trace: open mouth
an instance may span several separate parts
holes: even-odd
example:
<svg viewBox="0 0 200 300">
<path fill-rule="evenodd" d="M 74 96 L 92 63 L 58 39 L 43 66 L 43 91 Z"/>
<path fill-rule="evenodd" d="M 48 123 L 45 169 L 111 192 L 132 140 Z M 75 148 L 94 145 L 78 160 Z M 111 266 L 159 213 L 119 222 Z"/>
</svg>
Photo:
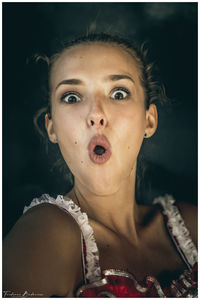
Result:
<svg viewBox="0 0 200 300">
<path fill-rule="evenodd" d="M 94 136 L 90 141 L 88 145 L 88 148 L 89 156 L 92 162 L 96 164 L 103 164 L 109 160 L 112 153 L 111 152 L 111 146 L 107 138 L 103 135 L 96 135 L 98 136 Z"/>
<path fill-rule="evenodd" d="M 103 146 L 97 145 L 96 145 L 94 149 L 94 153 L 97 155 L 103 155 L 106 151 L 106 150 Z"/>
</svg>

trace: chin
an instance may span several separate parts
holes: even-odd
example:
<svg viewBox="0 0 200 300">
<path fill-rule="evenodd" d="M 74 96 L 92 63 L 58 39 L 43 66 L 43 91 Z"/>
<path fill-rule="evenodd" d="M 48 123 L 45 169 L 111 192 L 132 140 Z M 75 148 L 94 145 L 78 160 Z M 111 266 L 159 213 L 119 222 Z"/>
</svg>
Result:
<svg viewBox="0 0 200 300">
<path fill-rule="evenodd" d="M 79 181 L 79 184 L 91 193 L 97 196 L 110 196 L 117 193 L 124 184 L 125 183 L 130 180 L 130 177 L 131 171 L 130 167 L 122 168 L 121 166 L 113 168 L 108 167 L 110 168 L 96 169 L 97 170 L 91 169 L 88 165 L 87 168 L 80 169 L 75 171 L 74 173 L 75 181 L 77 178 L 77 184 Z"/>
</svg>

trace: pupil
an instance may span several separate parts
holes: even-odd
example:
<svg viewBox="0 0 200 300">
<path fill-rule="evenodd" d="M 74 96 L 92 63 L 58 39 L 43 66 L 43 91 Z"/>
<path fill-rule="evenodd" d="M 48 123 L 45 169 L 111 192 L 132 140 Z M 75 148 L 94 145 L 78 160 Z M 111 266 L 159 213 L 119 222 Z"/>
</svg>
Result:
<svg viewBox="0 0 200 300">
<path fill-rule="evenodd" d="M 115 98 L 118 99 L 123 99 L 123 94 L 119 92 L 118 91 L 115 95 Z"/>
<path fill-rule="evenodd" d="M 94 151 L 97 155 L 101 155 L 105 153 L 105 151 L 106 151 L 104 147 L 97 145 L 94 150 Z"/>
<path fill-rule="evenodd" d="M 70 103 L 74 103 L 76 101 L 76 97 L 74 96 L 70 96 L 68 99 L 69 104 Z"/>
</svg>

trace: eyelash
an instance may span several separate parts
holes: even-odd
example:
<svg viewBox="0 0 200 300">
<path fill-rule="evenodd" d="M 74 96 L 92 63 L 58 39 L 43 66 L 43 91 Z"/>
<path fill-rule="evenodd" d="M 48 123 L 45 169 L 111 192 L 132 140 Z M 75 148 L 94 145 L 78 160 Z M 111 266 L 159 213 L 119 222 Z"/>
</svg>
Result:
<svg viewBox="0 0 200 300">
<path fill-rule="evenodd" d="M 64 93 L 61 97 L 61 99 L 60 97 L 61 102 L 66 102 L 64 103 L 71 104 L 76 103 L 81 101 L 81 97 L 78 93 L 71 91 Z M 75 102 L 71 102 L 71 103 L 64 100 L 67 96 L 75 96 L 79 98 L 80 100 Z"/>
<path fill-rule="evenodd" d="M 125 100 L 129 100 L 127 99 L 129 98 L 131 94 L 129 90 L 123 87 L 117 87 L 113 90 L 112 90 L 110 98 L 113 100 L 121 101 Z M 65 93 L 61 96 L 60 101 L 63 102 L 67 103 L 68 104 L 72 104 L 77 103 L 81 101 L 81 96 L 77 93 L 73 91 L 69 91 Z M 116 91 L 122 91 L 128 94 L 123 98 L 121 99 L 115 99 L 111 97 L 114 92 L 118 92 Z M 79 100 L 74 102 L 71 102 L 71 103 L 64 100 L 67 96 L 74 96 L 79 98 Z"/>
<path fill-rule="evenodd" d="M 127 99 L 129 98 L 131 94 L 129 90 L 123 87 L 118 87 L 116 88 L 112 91 L 111 96 L 114 92 L 121 91 L 122 91 L 128 94 L 127 95 L 125 98 L 121 99 L 116 99 L 110 98 L 113 100 L 121 101 L 125 100 L 129 100 Z"/>
</svg>

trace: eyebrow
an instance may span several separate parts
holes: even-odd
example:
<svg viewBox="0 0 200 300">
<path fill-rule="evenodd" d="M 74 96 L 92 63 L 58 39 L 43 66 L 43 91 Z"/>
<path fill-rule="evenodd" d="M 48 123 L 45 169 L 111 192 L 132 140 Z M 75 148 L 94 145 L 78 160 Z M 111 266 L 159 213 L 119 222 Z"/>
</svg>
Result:
<svg viewBox="0 0 200 300">
<path fill-rule="evenodd" d="M 56 91 L 57 89 L 60 85 L 79 85 L 83 83 L 81 80 L 77 79 L 68 79 L 61 81 L 56 87 Z"/>
<path fill-rule="evenodd" d="M 106 80 L 116 81 L 124 79 L 127 79 L 133 82 L 134 84 L 135 82 L 130 76 L 126 75 L 117 74 L 115 75 L 108 75 L 110 76 L 106 77 Z M 81 80 L 77 79 L 68 79 L 61 81 L 56 87 L 56 91 L 60 85 L 80 85 L 84 83 Z"/>
<path fill-rule="evenodd" d="M 124 74 L 123 75 L 119 74 L 115 75 L 109 75 L 107 78 L 112 81 L 116 81 L 124 79 L 127 79 L 133 82 L 134 84 L 135 82 L 132 77 L 129 76 Z"/>
</svg>

